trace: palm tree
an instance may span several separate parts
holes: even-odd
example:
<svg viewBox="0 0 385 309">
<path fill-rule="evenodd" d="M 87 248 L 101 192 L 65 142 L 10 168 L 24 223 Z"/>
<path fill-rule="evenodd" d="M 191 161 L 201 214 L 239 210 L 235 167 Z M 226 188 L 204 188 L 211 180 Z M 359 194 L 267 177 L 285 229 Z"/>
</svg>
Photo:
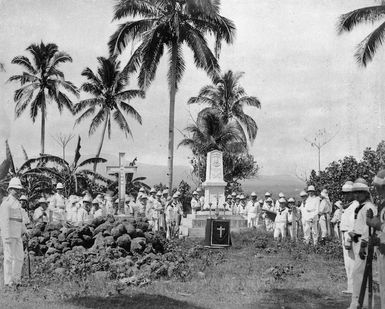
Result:
<svg viewBox="0 0 385 309">
<path fill-rule="evenodd" d="M 57 68 L 61 63 L 72 62 L 72 58 L 67 53 L 59 51 L 57 45 L 52 43 L 46 45 L 42 42 L 39 44 L 32 44 L 26 50 L 32 54 L 32 63 L 26 56 L 18 56 L 13 59 L 11 63 L 20 65 L 26 70 L 20 75 L 14 75 L 8 80 L 20 82 L 21 87 L 15 91 L 14 98 L 16 105 L 15 109 L 16 117 L 18 117 L 24 112 L 28 105 L 30 105 L 30 115 L 34 123 L 39 111 L 41 115 L 41 154 L 45 153 L 45 123 L 47 115 L 47 104 L 52 101 L 56 103 L 60 112 L 66 108 L 73 113 L 73 106 L 72 102 L 69 98 L 61 89 L 63 89 L 78 97 L 78 89 L 69 81 L 65 80 L 64 73 Z"/>
<path fill-rule="evenodd" d="M 96 113 L 91 122 L 89 129 L 89 135 L 93 134 L 99 126 L 103 123 L 103 127 L 100 141 L 95 158 L 99 158 L 102 148 L 107 128 L 108 130 L 108 139 L 111 135 L 111 120 L 114 120 L 127 137 L 128 135 L 132 136 L 132 132 L 124 115 L 125 114 L 132 116 L 136 121 L 142 124 L 142 119 L 140 114 L 127 102 L 136 97 L 144 98 L 145 94 L 143 90 L 129 90 L 125 89 L 128 84 L 128 79 L 127 74 L 122 74 L 119 68 L 120 64 L 114 56 L 108 59 L 102 57 L 98 57 L 99 67 L 96 74 L 91 69 L 87 68 L 82 72 L 82 76 L 86 77 L 87 81 L 81 86 L 81 90 L 91 95 L 93 98 L 82 100 L 75 107 L 76 114 L 85 110 L 76 121 L 75 125 Z M 93 170 L 96 173 L 97 162 L 95 162 Z"/>
<path fill-rule="evenodd" d="M 195 158 L 195 165 L 199 169 L 195 171 L 201 181 L 202 174 L 201 171 L 204 171 L 206 159 L 205 158 L 208 151 L 218 150 L 224 152 L 224 154 L 231 154 L 240 155 L 243 153 L 247 153 L 247 141 L 241 128 L 234 122 L 225 123 L 222 117 L 216 111 L 208 111 L 198 119 L 196 123 L 185 128 L 185 131 L 191 136 L 186 136 L 177 146 L 186 146 L 190 148 Z"/>
<path fill-rule="evenodd" d="M 384 20 L 385 8 L 385 1 L 381 0 L 381 4 L 373 6 L 360 8 L 352 11 L 345 14 L 341 15 L 338 25 L 338 29 L 339 33 L 346 31 L 350 31 L 357 25 L 361 23 L 373 23 L 380 20 Z M 359 64 L 365 66 L 371 61 L 375 54 L 379 46 L 383 43 L 385 36 L 385 20 L 373 31 L 362 40 L 359 44 L 356 51 L 355 56 Z"/>
<path fill-rule="evenodd" d="M 202 0 L 169 0 L 159 1 L 155 0 L 141 1 L 131 1 L 119 0 L 115 8 L 114 19 L 117 20 L 131 16 L 136 20 L 126 22 L 120 25 L 117 30 L 112 36 L 109 43 L 111 54 L 120 54 L 129 42 L 140 41 L 139 45 L 135 50 L 123 71 L 127 73 L 139 70 L 138 82 L 140 87 L 145 88 L 149 86 L 154 79 L 160 59 L 166 48 L 169 54 L 169 67 L 168 76 L 170 103 L 169 108 L 168 182 L 168 186 L 171 194 L 173 175 L 174 135 L 175 100 L 178 86 L 185 70 L 185 63 L 182 52 L 182 48 L 185 43 L 193 53 L 195 65 L 199 68 L 203 69 L 212 76 L 219 70 L 217 59 L 211 51 L 204 36 L 207 34 L 216 36 L 215 52 L 218 57 L 222 40 L 228 43 L 233 43 L 235 28 L 233 22 L 219 14 L 220 1 Z"/>
<path fill-rule="evenodd" d="M 261 104 L 257 97 L 253 96 L 247 96 L 244 88 L 240 85 L 239 80 L 243 75 L 243 73 L 234 73 L 230 70 L 223 74 L 215 76 L 213 79 L 213 85 L 208 85 L 202 88 L 197 96 L 189 99 L 188 104 L 192 104 L 199 103 L 209 105 L 209 107 L 203 109 L 198 115 L 198 119 L 207 113 L 218 113 L 225 124 L 231 122 L 238 126 L 240 131 L 244 132 L 242 125 L 245 126 L 250 142 L 254 141 L 256 137 L 258 128 L 255 120 L 244 112 L 244 106 L 250 106 L 260 108 Z"/>
</svg>

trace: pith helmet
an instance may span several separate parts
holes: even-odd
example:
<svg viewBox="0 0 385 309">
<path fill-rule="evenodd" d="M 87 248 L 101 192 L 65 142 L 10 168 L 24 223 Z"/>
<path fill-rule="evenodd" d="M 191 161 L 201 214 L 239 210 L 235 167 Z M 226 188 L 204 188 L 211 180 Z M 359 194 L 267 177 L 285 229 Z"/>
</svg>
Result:
<svg viewBox="0 0 385 309">
<path fill-rule="evenodd" d="M 301 197 L 304 197 L 308 195 L 305 191 L 301 191 L 300 194 Z"/>
<path fill-rule="evenodd" d="M 64 188 L 63 184 L 59 182 L 58 184 L 57 182 L 56 189 L 64 189 Z"/>
<path fill-rule="evenodd" d="M 342 187 L 342 192 L 352 192 L 353 188 L 353 182 L 351 181 L 347 181 Z"/>
<path fill-rule="evenodd" d="M 312 185 L 308 186 L 308 187 L 307 191 L 310 192 L 315 192 L 315 187 Z"/>
<path fill-rule="evenodd" d="M 252 197 L 256 196 L 255 197 L 258 195 L 254 192 L 252 192 L 251 195 Z"/>
<path fill-rule="evenodd" d="M 369 192 L 369 188 L 367 182 L 362 178 L 358 178 L 353 184 L 352 192 Z"/>
</svg>

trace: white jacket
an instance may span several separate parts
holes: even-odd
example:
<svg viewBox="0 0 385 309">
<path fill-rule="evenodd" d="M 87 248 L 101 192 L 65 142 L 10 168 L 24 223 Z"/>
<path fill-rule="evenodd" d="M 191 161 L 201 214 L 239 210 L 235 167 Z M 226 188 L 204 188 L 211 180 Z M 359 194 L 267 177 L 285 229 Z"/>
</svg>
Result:
<svg viewBox="0 0 385 309">
<path fill-rule="evenodd" d="M 320 202 L 320 198 L 316 196 L 311 197 L 309 196 L 306 200 L 303 212 L 302 211 L 303 217 L 303 221 L 307 222 L 308 221 L 318 221 L 319 208 Z"/>
<path fill-rule="evenodd" d="M 20 202 L 14 197 L 11 195 L 5 198 L 1 204 L 0 209 L 0 224 L 1 236 L 4 238 L 21 238 L 22 234 L 26 231 L 25 223 L 24 225 L 23 220 Z"/>
<path fill-rule="evenodd" d="M 354 211 L 359 205 L 359 204 L 356 200 L 352 201 L 348 207 L 349 208 L 344 209 L 341 215 L 341 217 L 340 228 L 341 232 L 349 232 L 353 231 L 354 223 Z"/>
</svg>

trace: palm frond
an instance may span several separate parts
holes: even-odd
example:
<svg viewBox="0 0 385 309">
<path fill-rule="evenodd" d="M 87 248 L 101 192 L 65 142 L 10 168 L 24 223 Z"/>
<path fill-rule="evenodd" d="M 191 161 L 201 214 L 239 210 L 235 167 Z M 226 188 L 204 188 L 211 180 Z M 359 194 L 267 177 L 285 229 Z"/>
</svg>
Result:
<svg viewBox="0 0 385 309">
<path fill-rule="evenodd" d="M 120 108 L 126 113 L 131 116 L 137 121 L 141 124 L 142 124 L 142 119 L 140 115 L 136 110 L 135 108 L 134 108 L 130 105 L 124 102 L 121 102 L 120 104 Z"/>
<path fill-rule="evenodd" d="M 258 99 L 257 97 L 253 96 L 244 96 L 240 98 L 234 103 L 234 105 L 236 104 L 252 106 L 254 107 L 261 108 L 261 103 Z"/>
<path fill-rule="evenodd" d="M 89 117 L 94 114 L 96 109 L 95 106 L 92 106 L 86 110 L 83 114 L 76 119 L 75 124 L 76 125 L 77 125 L 83 121 L 85 119 Z"/>
<path fill-rule="evenodd" d="M 345 31 L 350 31 L 356 26 L 361 23 L 366 22 L 373 23 L 378 20 L 385 16 L 385 5 L 380 5 L 378 6 L 365 7 L 355 10 L 354 10 L 345 14 L 341 15 L 340 19 L 338 23 L 338 32 L 341 33 Z"/>
<path fill-rule="evenodd" d="M 115 121 L 118 125 L 120 129 L 124 132 L 125 136 L 129 135 L 132 136 L 132 133 L 128 124 L 124 116 L 118 108 L 114 111 L 113 116 L 113 117 Z"/>
<path fill-rule="evenodd" d="M 37 72 L 35 68 L 33 66 L 28 58 L 24 56 L 18 56 L 14 58 L 13 59 L 11 62 L 13 64 L 17 64 L 22 66 L 30 73 L 34 75 L 38 73 Z"/>
<path fill-rule="evenodd" d="M 89 135 L 92 135 L 103 121 L 104 121 L 107 116 L 107 111 L 103 108 L 99 110 L 99 111 L 95 116 L 92 121 L 90 125 L 89 131 Z"/>
<path fill-rule="evenodd" d="M 375 54 L 379 46 L 383 44 L 385 33 L 385 22 L 384 22 L 364 39 L 359 45 L 355 54 L 356 59 L 359 64 L 363 66 L 366 66 L 368 62 L 370 62 Z"/>
<path fill-rule="evenodd" d="M 119 0 L 117 4 L 114 7 L 114 16 L 113 20 L 124 18 L 128 16 L 133 16 L 131 17 L 139 16 L 150 17 L 157 16 L 161 11 L 161 7 L 157 5 L 158 1 L 152 0 L 131 0 L 127 1 L 123 0 Z"/>
<path fill-rule="evenodd" d="M 122 101 L 126 100 L 130 100 L 137 97 L 141 98 L 145 98 L 145 93 L 143 90 L 139 90 L 135 89 L 136 90 L 128 90 L 120 92 L 115 95 L 116 100 L 122 100 Z"/>
<path fill-rule="evenodd" d="M 90 158 L 83 161 L 77 166 L 80 167 L 90 164 L 99 163 L 103 163 L 107 162 L 107 160 L 103 158 L 99 157 L 93 157 L 95 158 Z"/>
</svg>

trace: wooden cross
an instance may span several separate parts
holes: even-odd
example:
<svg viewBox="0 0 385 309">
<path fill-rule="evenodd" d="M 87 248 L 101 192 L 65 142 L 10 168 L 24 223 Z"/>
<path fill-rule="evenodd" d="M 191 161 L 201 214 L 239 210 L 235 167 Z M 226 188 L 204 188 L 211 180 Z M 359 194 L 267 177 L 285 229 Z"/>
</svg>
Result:
<svg viewBox="0 0 385 309">
<path fill-rule="evenodd" d="M 126 163 L 125 158 L 125 153 L 121 152 L 119 154 L 119 166 L 107 166 L 106 169 L 107 174 L 111 175 L 115 175 L 118 174 L 118 179 L 119 201 L 119 210 L 124 209 L 124 202 L 126 191 L 126 174 L 132 174 L 137 171 L 137 167 L 135 166 L 126 166 L 125 163 Z"/>
</svg>

